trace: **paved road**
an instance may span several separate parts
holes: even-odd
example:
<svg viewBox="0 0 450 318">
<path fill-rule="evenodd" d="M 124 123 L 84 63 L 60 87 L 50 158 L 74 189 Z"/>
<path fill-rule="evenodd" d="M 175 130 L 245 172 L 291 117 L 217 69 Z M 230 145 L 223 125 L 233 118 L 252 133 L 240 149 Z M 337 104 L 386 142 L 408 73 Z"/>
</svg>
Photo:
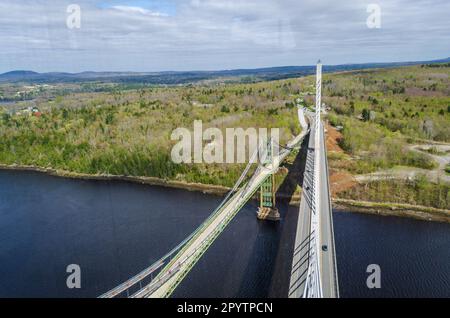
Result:
<svg viewBox="0 0 450 318">
<path fill-rule="evenodd" d="M 311 222 L 311 207 L 314 166 L 314 150 L 315 144 L 313 136 L 315 135 L 315 127 L 313 126 L 310 135 L 304 179 L 303 188 L 298 220 L 293 260 L 289 293 L 288 297 L 293 298 L 301 298 L 303 295 L 308 267 L 308 256 Z M 329 191 L 328 172 L 328 168 L 326 156 L 325 141 L 323 131 L 321 131 L 320 146 L 320 182 L 321 188 L 319 189 L 321 201 L 319 204 L 321 233 L 320 240 L 320 246 L 327 245 L 327 251 L 321 250 L 321 262 L 320 267 L 322 284 L 323 296 L 327 298 L 339 297 L 336 266 L 335 259 L 334 236 L 331 204 Z"/>
<path fill-rule="evenodd" d="M 314 139 L 310 135 L 307 152 L 307 157 L 302 188 L 303 188 L 300 205 L 294 250 L 289 292 L 288 297 L 291 298 L 302 298 L 309 264 L 308 260 L 309 242 L 311 219 L 311 208 L 310 210 L 311 191 L 306 190 L 308 188 L 312 189 L 313 182 L 314 146 Z"/>
</svg>

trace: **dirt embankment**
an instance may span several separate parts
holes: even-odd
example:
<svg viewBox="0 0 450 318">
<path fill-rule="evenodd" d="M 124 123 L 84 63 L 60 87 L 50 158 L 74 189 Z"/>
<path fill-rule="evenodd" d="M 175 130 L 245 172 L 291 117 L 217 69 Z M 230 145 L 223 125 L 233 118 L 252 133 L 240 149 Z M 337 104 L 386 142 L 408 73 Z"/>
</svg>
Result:
<svg viewBox="0 0 450 318">
<path fill-rule="evenodd" d="M 352 174 L 348 173 L 350 172 L 329 168 L 330 177 L 329 175 L 330 189 L 332 197 L 335 197 L 339 193 L 345 191 L 350 188 L 356 185 L 357 183 Z M 343 149 L 339 146 L 339 142 L 342 138 L 342 134 L 333 127 L 327 123 L 326 128 L 326 145 L 328 153 L 344 153 Z"/>
<path fill-rule="evenodd" d="M 344 153 L 343 149 L 339 146 L 339 142 L 342 138 L 342 134 L 333 127 L 327 123 L 326 128 L 326 143 L 327 151 L 329 152 L 333 152 Z"/>
</svg>

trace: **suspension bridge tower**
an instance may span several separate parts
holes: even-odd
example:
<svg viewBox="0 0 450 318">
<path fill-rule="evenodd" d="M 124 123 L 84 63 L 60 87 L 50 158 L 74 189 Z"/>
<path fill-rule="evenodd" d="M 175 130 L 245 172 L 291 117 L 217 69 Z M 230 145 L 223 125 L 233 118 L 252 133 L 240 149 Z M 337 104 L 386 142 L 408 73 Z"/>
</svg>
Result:
<svg viewBox="0 0 450 318">
<path fill-rule="evenodd" d="M 278 210 L 276 207 L 275 182 L 275 174 L 271 173 L 265 180 L 261 185 L 260 192 L 260 205 L 258 209 L 257 215 L 258 219 L 264 220 L 279 221 L 280 219 L 280 215 Z M 273 144 L 272 140 L 268 137 L 267 144 L 267 150 L 266 155 L 262 163 L 264 166 L 272 163 L 273 157 Z"/>
</svg>

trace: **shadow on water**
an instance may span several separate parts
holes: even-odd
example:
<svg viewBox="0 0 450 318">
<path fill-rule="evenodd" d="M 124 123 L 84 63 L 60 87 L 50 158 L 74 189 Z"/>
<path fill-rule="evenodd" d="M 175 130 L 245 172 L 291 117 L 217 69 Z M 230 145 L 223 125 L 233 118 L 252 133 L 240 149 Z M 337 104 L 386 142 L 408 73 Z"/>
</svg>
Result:
<svg viewBox="0 0 450 318">
<path fill-rule="evenodd" d="M 257 220 L 259 229 L 257 238 L 254 242 L 253 247 L 250 253 L 255 256 L 250 259 L 250 262 L 246 265 L 244 277 L 240 284 L 239 293 L 241 295 L 245 295 L 246 291 L 255 279 L 260 282 L 259 287 L 256 291 L 257 293 L 254 297 L 267 297 L 271 282 L 270 277 L 272 277 L 275 266 L 275 258 L 272 256 L 276 255 L 278 247 L 278 243 L 280 236 L 278 234 L 282 229 L 282 225 L 278 222 L 265 221 Z"/>
</svg>

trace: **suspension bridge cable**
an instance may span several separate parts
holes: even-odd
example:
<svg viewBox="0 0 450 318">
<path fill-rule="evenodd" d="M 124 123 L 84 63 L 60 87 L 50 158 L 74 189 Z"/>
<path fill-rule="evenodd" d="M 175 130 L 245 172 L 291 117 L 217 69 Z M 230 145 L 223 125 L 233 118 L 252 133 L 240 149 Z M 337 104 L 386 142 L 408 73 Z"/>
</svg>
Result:
<svg viewBox="0 0 450 318">
<path fill-rule="evenodd" d="M 239 187 L 246 176 L 257 155 L 258 155 L 259 149 L 256 149 L 252 155 L 246 167 L 237 181 L 233 187 L 224 198 L 219 205 L 201 225 L 180 243 L 158 260 L 148 267 L 136 275 L 126 281 L 115 288 L 100 296 L 100 298 L 104 298 L 113 297 L 125 291 L 139 281 L 146 277 L 157 269 L 161 267 L 161 265 L 165 263 L 165 261 L 178 251 L 188 242 L 200 231 L 204 228 L 206 224 L 216 216 L 228 200 L 232 194 L 236 192 Z"/>
</svg>

